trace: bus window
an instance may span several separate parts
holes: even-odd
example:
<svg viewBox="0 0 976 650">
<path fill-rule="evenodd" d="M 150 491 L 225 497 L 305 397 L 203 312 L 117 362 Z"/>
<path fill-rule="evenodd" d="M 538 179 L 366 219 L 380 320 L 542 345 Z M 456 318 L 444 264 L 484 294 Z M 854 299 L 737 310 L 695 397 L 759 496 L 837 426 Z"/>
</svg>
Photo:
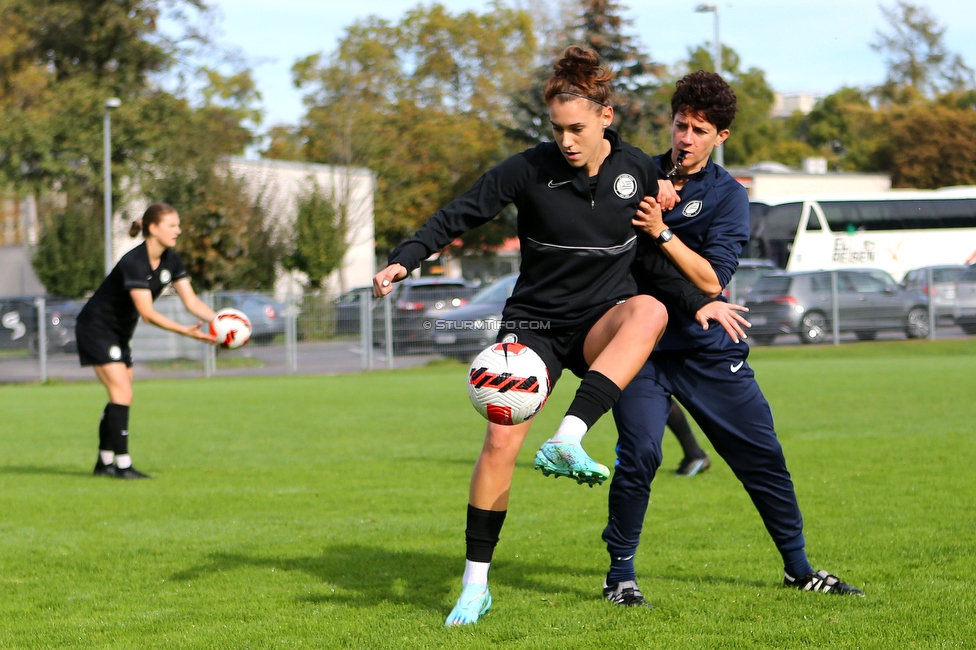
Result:
<svg viewBox="0 0 976 650">
<path fill-rule="evenodd" d="M 877 201 L 819 201 L 830 230 L 834 232 L 888 231 L 926 229 L 969 228 L 976 227 L 976 200 L 968 199 L 947 200 L 899 200 Z"/>
<path fill-rule="evenodd" d="M 750 207 L 750 238 L 749 255 L 756 258 L 772 260 L 779 268 L 786 268 L 802 215 L 803 203 L 792 203 L 775 206 L 753 203 Z"/>
<path fill-rule="evenodd" d="M 822 230 L 820 222 L 814 210 L 811 209 L 808 218 L 806 226 L 806 232 L 816 231 L 820 231 Z"/>
</svg>

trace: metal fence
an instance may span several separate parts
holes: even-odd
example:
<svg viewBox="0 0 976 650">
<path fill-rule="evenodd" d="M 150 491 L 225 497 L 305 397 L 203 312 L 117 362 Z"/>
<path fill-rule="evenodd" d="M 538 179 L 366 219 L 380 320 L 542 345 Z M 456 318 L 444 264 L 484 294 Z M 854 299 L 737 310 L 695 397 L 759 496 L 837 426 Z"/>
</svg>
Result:
<svg viewBox="0 0 976 650">
<path fill-rule="evenodd" d="M 215 348 L 140 322 L 131 343 L 137 378 L 162 378 L 283 375 L 288 374 L 337 374 L 422 365 L 435 358 L 470 359 L 496 337 L 501 308 L 444 326 L 451 316 L 441 305 L 405 304 L 390 299 L 374 300 L 369 290 L 364 289 L 337 296 L 320 291 L 278 295 L 249 292 L 203 293 L 201 298 L 216 309 L 230 306 L 246 312 L 254 327 L 251 343 L 235 351 Z M 83 304 L 40 297 L 0 298 L 0 382 L 68 381 L 94 378 L 93 370 L 79 366 L 74 339 L 74 318 Z M 944 305 L 934 305 L 928 297 L 928 339 L 964 336 L 944 310 Z M 832 297 L 826 331 L 835 344 L 864 337 L 841 331 L 839 324 L 845 319 L 837 292 L 837 275 L 832 273 Z M 196 322 L 173 294 L 156 300 L 155 309 L 176 321 L 187 325 Z M 905 338 L 904 331 L 882 331 L 878 338 Z M 779 337 L 780 342 L 798 342 L 795 337 Z"/>
</svg>

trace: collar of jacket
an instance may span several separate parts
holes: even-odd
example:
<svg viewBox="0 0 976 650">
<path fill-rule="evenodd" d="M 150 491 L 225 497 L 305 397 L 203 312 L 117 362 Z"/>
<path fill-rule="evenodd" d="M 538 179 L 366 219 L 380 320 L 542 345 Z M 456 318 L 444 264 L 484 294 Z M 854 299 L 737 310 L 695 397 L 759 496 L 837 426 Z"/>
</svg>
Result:
<svg viewBox="0 0 976 650">
<path fill-rule="evenodd" d="M 661 155 L 654 157 L 657 165 L 660 179 L 666 179 L 667 172 L 671 170 L 672 160 L 672 149 Z M 703 167 L 697 172 L 687 175 L 681 175 L 680 179 L 686 182 L 704 179 L 712 170 L 714 163 L 710 156 Z M 667 170 L 664 166 L 667 165 Z"/>
<path fill-rule="evenodd" d="M 573 188 L 584 194 L 588 195 L 590 191 L 589 180 L 584 167 L 576 168 L 570 165 L 561 152 L 557 144 L 553 142 L 555 154 L 549 174 L 553 183 L 572 181 Z M 618 133 L 610 127 L 604 131 L 604 138 L 610 142 L 611 151 L 601 166 L 601 172 L 609 162 L 614 153 L 622 149 L 622 141 Z"/>
</svg>

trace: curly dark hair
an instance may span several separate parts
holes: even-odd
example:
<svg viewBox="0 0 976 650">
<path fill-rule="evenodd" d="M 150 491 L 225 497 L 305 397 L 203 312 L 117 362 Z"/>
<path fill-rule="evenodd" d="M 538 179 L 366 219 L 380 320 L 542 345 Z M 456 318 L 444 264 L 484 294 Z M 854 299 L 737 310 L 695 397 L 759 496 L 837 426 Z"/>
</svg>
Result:
<svg viewBox="0 0 976 650">
<path fill-rule="evenodd" d="M 671 101 L 672 116 L 682 113 L 689 113 L 702 117 L 715 126 L 718 132 L 730 128 L 737 112 L 737 102 L 735 94 L 731 87 L 716 73 L 700 70 L 682 77 L 676 84 L 676 89 Z"/>
</svg>

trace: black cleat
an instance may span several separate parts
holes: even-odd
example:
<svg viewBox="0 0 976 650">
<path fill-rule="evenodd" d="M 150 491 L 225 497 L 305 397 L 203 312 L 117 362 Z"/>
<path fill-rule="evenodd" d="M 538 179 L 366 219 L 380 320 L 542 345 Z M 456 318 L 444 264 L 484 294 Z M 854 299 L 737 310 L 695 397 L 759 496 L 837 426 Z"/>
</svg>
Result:
<svg viewBox="0 0 976 650">
<path fill-rule="evenodd" d="M 822 570 L 799 578 L 793 578 L 788 574 L 784 574 L 784 586 L 802 590 L 843 595 L 849 595 L 864 596 L 864 592 L 842 581 L 837 577 Z"/>
<path fill-rule="evenodd" d="M 642 593 L 634 580 L 629 580 L 607 585 L 609 584 L 604 583 L 603 594 L 606 599 L 612 603 L 626 607 L 644 607 L 653 610 L 653 606 L 645 600 Z"/>
<path fill-rule="evenodd" d="M 677 476 L 693 477 L 710 469 L 711 463 L 709 458 L 706 456 L 702 458 L 685 458 L 679 465 L 675 472 Z"/>
<path fill-rule="evenodd" d="M 112 464 L 107 465 L 102 462 L 101 457 L 99 457 L 94 468 L 93 475 L 96 476 L 116 476 L 116 467 Z"/>
<path fill-rule="evenodd" d="M 132 466 L 124 469 L 116 467 L 114 475 L 116 478 L 125 479 L 151 479 L 152 477 L 137 470 Z"/>
</svg>

